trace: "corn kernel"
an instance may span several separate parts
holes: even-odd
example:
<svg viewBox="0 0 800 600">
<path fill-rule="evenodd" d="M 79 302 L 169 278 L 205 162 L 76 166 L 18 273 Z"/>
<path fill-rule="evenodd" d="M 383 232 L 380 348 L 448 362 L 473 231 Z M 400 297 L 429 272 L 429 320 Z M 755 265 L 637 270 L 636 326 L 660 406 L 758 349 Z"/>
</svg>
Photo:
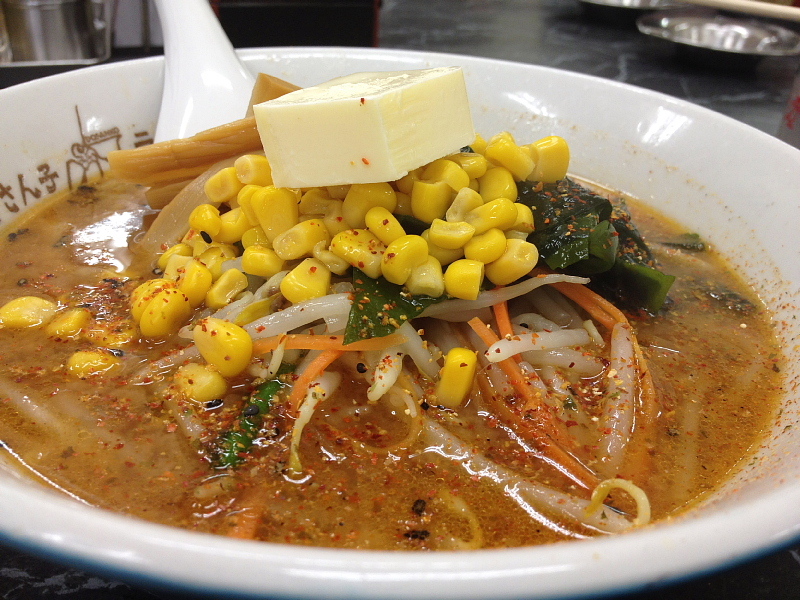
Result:
<svg viewBox="0 0 800 600">
<path fill-rule="evenodd" d="M 503 167 L 496 167 L 488 170 L 482 177 L 478 178 L 479 188 L 479 192 L 485 203 L 500 198 L 506 198 L 512 201 L 516 200 L 518 195 L 518 190 L 512 174 L 509 170 Z"/>
<path fill-rule="evenodd" d="M 488 168 L 488 162 L 482 154 L 466 152 L 468 153 L 460 153 L 449 156 L 448 158 L 460 166 L 467 174 L 471 180 L 483 176 Z"/>
<path fill-rule="evenodd" d="M 250 185 L 267 186 L 273 184 L 271 172 L 271 167 L 267 158 L 260 155 L 249 154 L 238 157 L 234 163 L 234 167 L 237 178 L 242 185 Z"/>
<path fill-rule="evenodd" d="M 471 225 L 463 221 L 455 222 L 450 222 L 439 219 L 434 219 L 429 229 L 428 239 L 437 246 L 451 250 L 461 248 L 472 238 L 475 232 L 475 228 Z"/>
<path fill-rule="evenodd" d="M 196 363 L 189 363 L 180 367 L 175 374 L 174 381 L 185 398 L 201 404 L 223 397 L 227 393 L 228 386 L 226 381 L 219 372 L 208 366 Z"/>
<path fill-rule="evenodd" d="M 238 253 L 235 247 L 229 244 L 213 243 L 196 258 L 210 270 L 214 281 L 222 274 L 222 266 L 224 262 L 237 258 Z"/>
<path fill-rule="evenodd" d="M 273 303 L 275 295 L 274 295 L 264 299 L 252 302 L 245 307 L 232 321 L 236 324 L 242 326 L 272 313 Z"/>
<path fill-rule="evenodd" d="M 432 256 L 442 265 L 447 265 L 463 257 L 463 248 L 451 249 L 443 248 L 433 243 L 430 239 L 430 229 L 426 229 L 420 236 L 428 242 L 428 253 Z"/>
<path fill-rule="evenodd" d="M 514 203 L 517 210 L 517 217 L 513 225 L 508 229 L 515 231 L 522 232 L 528 235 L 534 231 L 534 219 L 532 211 L 530 207 L 521 203 Z"/>
<path fill-rule="evenodd" d="M 516 181 L 523 181 L 530 175 L 534 168 L 534 162 L 528 149 L 518 146 L 510 136 L 495 136 L 489 143 L 486 149 L 485 154 L 486 159 L 490 161 L 497 166 L 504 167 L 510 171 Z"/>
<path fill-rule="evenodd" d="M 512 239 L 527 240 L 529 234 L 525 233 L 526 232 L 518 231 L 513 229 L 509 229 L 504 232 L 506 239 Z"/>
<path fill-rule="evenodd" d="M 195 259 L 191 256 L 184 256 L 177 254 L 173 254 L 167 262 L 167 264 L 163 271 L 162 277 L 166 279 L 177 280 L 180 276 L 188 263 Z"/>
<path fill-rule="evenodd" d="M 237 197 L 238 192 L 242 189 L 243 185 L 239 180 L 237 176 L 235 167 L 231 166 L 222 169 L 210 177 L 206 182 L 204 186 L 204 191 L 210 202 L 217 204 L 229 201 Z"/>
<path fill-rule="evenodd" d="M 120 359 L 109 351 L 100 348 L 92 350 L 83 350 L 73 353 L 68 359 L 66 365 L 67 371 L 73 376 L 82 379 L 116 370 L 121 366 Z"/>
<path fill-rule="evenodd" d="M 451 160 L 443 158 L 433 161 L 424 168 L 422 175 L 422 179 L 430 182 L 442 181 L 446 183 L 454 192 L 458 192 L 462 188 L 468 186 L 470 177 L 458 164 Z"/>
<path fill-rule="evenodd" d="M 213 242 L 206 242 L 199 230 L 190 229 L 181 241 L 181 243 L 188 244 L 192 249 L 192 256 L 197 257 L 210 247 Z"/>
<path fill-rule="evenodd" d="M 212 204 L 205 203 L 199 205 L 192 210 L 189 217 L 189 226 L 193 229 L 205 232 L 213 237 L 219 233 L 221 226 L 220 210 Z"/>
<path fill-rule="evenodd" d="M 506 249 L 500 258 L 486 265 L 485 272 L 488 279 L 496 285 L 507 285 L 529 273 L 537 265 L 539 254 L 535 245 L 524 240 L 508 239 L 506 243 Z"/>
<path fill-rule="evenodd" d="M 330 239 L 329 233 L 322 219 L 310 219 L 301 222 L 276 237 L 273 241 L 273 250 L 281 259 L 292 260 L 310 256 L 315 245 L 321 241 L 328 243 Z"/>
<path fill-rule="evenodd" d="M 411 192 L 411 207 L 413 216 L 427 223 L 431 223 L 435 218 L 443 218 L 452 201 L 453 196 L 453 192 L 449 185 L 441 181 L 432 183 L 420 181 L 416 181 Z"/>
<path fill-rule="evenodd" d="M 411 273 L 405 283 L 406 287 L 411 294 L 416 295 L 424 295 L 432 297 L 440 297 L 444 292 L 445 287 L 442 266 L 440 262 L 433 256 L 429 255 L 424 263 L 412 269 Z"/>
<path fill-rule="evenodd" d="M 338 201 L 329 205 L 322 219 L 331 237 L 349 229 L 348 225 L 343 216 L 342 209 L 343 203 Z"/>
<path fill-rule="evenodd" d="M 263 186 L 250 185 L 246 185 L 237 193 L 236 203 L 241 210 L 242 210 L 251 226 L 259 225 L 258 219 L 252 208 L 252 198 L 254 194 L 263 188 Z"/>
<path fill-rule="evenodd" d="M 540 181 L 544 183 L 553 183 L 565 177 L 569 168 L 570 154 L 568 143 L 562 138 L 558 136 L 548 136 L 529 145 L 529 151 L 535 164 L 534 169 L 528 177 L 529 181 Z"/>
<path fill-rule="evenodd" d="M 246 247 L 242 257 L 242 268 L 245 273 L 263 278 L 268 279 L 279 272 L 284 268 L 285 261 L 278 256 L 272 249 L 262 245 L 256 244 Z"/>
<path fill-rule="evenodd" d="M 242 245 L 245 249 L 253 245 L 259 245 L 268 247 L 272 247 L 266 235 L 260 226 L 256 226 L 250 228 L 243 233 L 241 240 Z"/>
<path fill-rule="evenodd" d="M 374 279 L 381 275 L 381 263 L 386 247 L 378 238 L 365 229 L 349 229 L 334 236 L 330 245 L 330 250 L 336 255 L 362 271 L 368 276 Z"/>
<path fill-rule="evenodd" d="M 517 209 L 515 205 L 512 201 L 505 198 L 498 198 L 487 203 L 468 212 L 465 216 L 465 221 L 470 224 L 475 228 L 475 234 L 479 235 L 487 231 L 492 228 L 497 228 L 503 230 L 510 228 L 515 222 L 517 218 Z"/>
<path fill-rule="evenodd" d="M 252 357 L 252 340 L 247 332 L 237 325 L 217 318 L 210 317 L 200 321 L 193 329 L 193 338 L 197 348 L 204 360 L 215 367 L 223 377 L 229 378 L 238 375 L 248 366 Z"/>
<path fill-rule="evenodd" d="M 220 216 L 221 226 L 219 232 L 215 237 L 219 242 L 231 244 L 241 241 L 242 237 L 247 230 L 251 228 L 251 223 L 240 206 L 232 209 Z"/>
<path fill-rule="evenodd" d="M 399 215 L 405 215 L 412 216 L 411 200 L 411 196 L 406 193 L 398 191 L 396 194 L 397 202 L 396 206 L 392 214 Z"/>
<path fill-rule="evenodd" d="M 440 371 L 435 393 L 438 404 L 450 408 L 456 408 L 462 404 L 469 394 L 473 386 L 477 369 L 477 356 L 475 352 L 466 348 L 455 347 L 448 352 L 445 358 L 444 365 Z"/>
<path fill-rule="evenodd" d="M 424 166 L 411 171 L 400 179 L 395 182 L 397 190 L 408 195 L 412 193 L 413 186 L 415 182 L 420 180 Z"/>
<path fill-rule="evenodd" d="M 484 274 L 484 264 L 480 261 L 465 259 L 461 259 L 455 261 L 449 265 L 444 273 L 445 290 L 451 296 L 458 298 L 469 300 L 474 300 L 478 297 Z"/>
<path fill-rule="evenodd" d="M 86 308 L 79 307 L 77 308 L 72 308 L 56 314 L 54 318 L 46 325 L 45 332 L 48 336 L 63 339 L 68 339 L 77 337 L 81 332 L 91 321 L 91 312 Z"/>
<path fill-rule="evenodd" d="M 251 198 L 250 204 L 260 226 L 271 243 L 277 236 L 297 224 L 299 219 L 298 198 L 294 191 L 284 188 L 269 186 L 256 191 Z"/>
<path fill-rule="evenodd" d="M 496 260 L 502 256 L 506 249 L 507 241 L 503 231 L 496 228 L 492 228 L 481 234 L 475 236 L 464 246 L 464 254 L 465 258 L 479 261 L 485 264 Z"/>
<path fill-rule="evenodd" d="M 175 255 L 190 256 L 194 255 L 192 246 L 186 243 L 181 242 L 176 244 L 175 244 L 169 248 L 158 258 L 157 265 L 159 269 L 164 270 L 171 256 Z"/>
<path fill-rule="evenodd" d="M 156 278 L 145 281 L 134 289 L 130 296 L 131 314 L 135 321 L 139 321 L 147 306 L 157 293 L 163 289 L 176 286 L 174 282 L 161 278 Z"/>
<path fill-rule="evenodd" d="M 0 327 L 13 328 L 23 328 L 36 327 L 47 324 L 55 315 L 57 308 L 57 304 L 50 300 L 33 296 L 24 296 L 13 299 L 0 308 Z"/>
<path fill-rule="evenodd" d="M 412 269 L 423 264 L 428 259 L 428 243 L 419 235 L 404 235 L 388 245 L 382 259 L 381 272 L 387 280 L 398 285 L 403 285 L 411 274 Z"/>
<path fill-rule="evenodd" d="M 292 303 L 298 303 L 327 295 L 330 285 L 331 274 L 328 268 L 320 260 L 313 258 L 307 258 L 293 269 L 281 280 L 280 287 L 281 294 Z"/>
<path fill-rule="evenodd" d="M 328 186 L 325 189 L 332 199 L 344 200 L 350 188 L 349 183 L 344 185 Z"/>
<path fill-rule="evenodd" d="M 320 215 L 325 213 L 330 203 L 340 201 L 332 199 L 325 188 L 319 188 L 315 187 L 308 190 L 302 194 L 298 207 L 300 215 Z"/>
<path fill-rule="evenodd" d="M 141 333 L 147 337 L 154 337 L 165 336 L 177 332 L 186 322 L 191 314 L 192 308 L 187 296 L 176 287 L 173 281 L 170 286 L 166 286 L 154 293 L 142 312 L 138 322 Z"/>
<path fill-rule="evenodd" d="M 316 244 L 312 250 L 313 257 L 319 260 L 328 267 L 331 272 L 338 275 L 343 275 L 349 270 L 351 265 L 345 260 L 341 258 L 329 250 L 327 243 L 323 241 Z"/>
<path fill-rule="evenodd" d="M 366 228 L 385 244 L 389 244 L 400 237 L 407 235 L 402 226 L 391 212 L 383 207 L 374 207 L 369 210 L 365 216 Z"/>
<path fill-rule="evenodd" d="M 371 208 L 379 206 L 385 208 L 390 212 L 394 211 L 397 202 L 396 193 L 389 183 L 356 184 L 352 185 L 343 202 L 342 213 L 345 221 L 350 228 L 365 228 L 365 215 Z"/>
<path fill-rule="evenodd" d="M 457 193 L 445 215 L 445 220 L 449 222 L 460 222 L 464 221 L 466 214 L 471 210 L 484 204 L 483 199 L 479 193 L 470 188 L 463 188 Z"/>
<path fill-rule="evenodd" d="M 484 155 L 488 144 L 484 138 L 480 134 L 476 134 L 476 138 L 470 146 L 474 152 L 479 154 Z"/>
<path fill-rule="evenodd" d="M 96 346 L 101 346 L 105 348 L 119 348 L 131 343 L 138 337 L 138 331 L 136 325 L 132 320 L 126 319 L 117 319 L 110 321 L 95 322 L 93 325 L 83 328 L 80 333 L 82 337 L 93 342 Z"/>
<path fill-rule="evenodd" d="M 192 308 L 195 308 L 204 302 L 206 295 L 212 284 L 213 278 L 209 269 L 197 259 L 194 259 L 185 266 L 178 283 L 178 289 L 186 295 Z"/>
<path fill-rule="evenodd" d="M 236 296 L 247 288 L 248 282 L 246 275 L 237 269 L 232 268 L 223 272 L 217 280 L 212 285 L 206 294 L 205 301 L 206 306 L 212 309 L 219 309 L 229 304 Z"/>
</svg>

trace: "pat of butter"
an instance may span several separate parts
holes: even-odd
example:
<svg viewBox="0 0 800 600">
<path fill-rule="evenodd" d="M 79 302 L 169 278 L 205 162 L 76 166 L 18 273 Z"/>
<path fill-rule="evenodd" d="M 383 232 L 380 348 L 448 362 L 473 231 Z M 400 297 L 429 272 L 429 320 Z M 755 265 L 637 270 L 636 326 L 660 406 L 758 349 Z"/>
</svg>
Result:
<svg viewBox="0 0 800 600">
<path fill-rule="evenodd" d="M 414 169 L 458 150 L 474 141 L 475 135 L 463 73 L 459 67 L 434 68 L 434 69 L 355 74 L 335 79 L 317 86 L 302 89 L 254 106 L 254 114 L 265 153 L 271 165 L 274 184 L 280 187 L 310 187 L 391 181 L 398 179 Z"/>
</svg>

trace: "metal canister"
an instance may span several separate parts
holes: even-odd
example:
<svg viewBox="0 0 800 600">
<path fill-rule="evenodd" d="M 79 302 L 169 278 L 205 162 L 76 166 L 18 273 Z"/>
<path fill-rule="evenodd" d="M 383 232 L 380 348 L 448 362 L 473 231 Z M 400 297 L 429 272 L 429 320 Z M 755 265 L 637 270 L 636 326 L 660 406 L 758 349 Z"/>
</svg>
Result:
<svg viewBox="0 0 800 600">
<path fill-rule="evenodd" d="M 87 0 L 2 0 L 12 52 L 15 61 L 69 61 L 87 59 L 93 57 L 92 27 L 87 10 Z"/>
<path fill-rule="evenodd" d="M 5 21 L 2 5 L 0 5 L 0 64 L 9 63 L 12 59 L 10 41 L 9 42 L 8 32 Z"/>
</svg>

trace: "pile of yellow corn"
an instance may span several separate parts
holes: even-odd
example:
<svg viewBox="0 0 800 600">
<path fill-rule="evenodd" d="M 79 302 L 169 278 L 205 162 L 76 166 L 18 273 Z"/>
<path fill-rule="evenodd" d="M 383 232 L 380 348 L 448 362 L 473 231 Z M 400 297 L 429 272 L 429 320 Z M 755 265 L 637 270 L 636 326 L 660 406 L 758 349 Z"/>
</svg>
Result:
<svg viewBox="0 0 800 600">
<path fill-rule="evenodd" d="M 411 293 L 437 297 L 445 293 L 456 298 L 475 299 L 485 278 L 497 285 L 508 284 L 529 272 L 538 260 L 538 251 L 526 238 L 533 229 L 532 211 L 517 200 L 517 181 L 528 179 L 549 182 L 565 177 L 570 152 L 563 138 L 552 136 L 529 145 L 518 145 L 507 131 L 488 140 L 476 139 L 472 152 L 455 154 L 421 167 L 395 182 L 303 189 L 277 188 L 271 185 L 270 165 L 264 156 L 246 154 L 211 178 L 205 188 L 209 203 L 198 206 L 189 217 L 189 231 L 179 243 L 169 248 L 157 261 L 163 278 L 145 283 L 134 301 L 134 315 L 145 335 L 163 335 L 174 331 L 191 309 L 202 304 L 214 309 L 224 307 L 248 286 L 247 275 L 268 278 L 285 269 L 291 269 L 280 285 L 281 294 L 294 304 L 327 294 L 332 274 L 342 275 L 353 265 L 374 279 L 381 275 L 393 283 L 406 286 Z M 407 235 L 396 216 L 410 215 L 430 225 L 421 235 Z M 147 317 L 140 307 L 142 295 L 149 303 L 158 298 L 159 314 Z M 241 268 L 222 269 L 223 262 L 239 257 L 236 244 L 241 244 Z M 217 206 L 224 203 L 231 208 L 222 214 Z"/>
</svg>

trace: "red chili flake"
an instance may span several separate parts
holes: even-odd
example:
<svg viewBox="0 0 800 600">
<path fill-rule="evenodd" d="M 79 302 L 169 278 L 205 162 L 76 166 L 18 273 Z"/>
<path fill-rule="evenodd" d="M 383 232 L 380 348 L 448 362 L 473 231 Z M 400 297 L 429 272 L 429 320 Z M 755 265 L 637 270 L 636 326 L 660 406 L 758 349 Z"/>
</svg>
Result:
<svg viewBox="0 0 800 600">
<path fill-rule="evenodd" d="M 363 164 L 368 165 L 370 164 L 370 161 L 366 158 L 362 157 L 361 161 L 362 161 Z"/>
<path fill-rule="evenodd" d="M 466 363 L 461 362 L 459 366 L 462 367 L 466 367 L 469 365 Z"/>
<path fill-rule="evenodd" d="M 394 258 L 396 255 L 396 253 L 389 253 L 385 256 L 390 259 Z"/>
<path fill-rule="evenodd" d="M 313 266 L 309 269 L 311 273 L 315 273 L 317 271 L 317 267 L 315 266 Z"/>
<path fill-rule="evenodd" d="M 384 226 L 389 224 L 389 220 L 388 219 L 384 219 L 382 222 L 382 223 Z"/>
<path fill-rule="evenodd" d="M 363 261 L 358 261 L 358 266 L 363 269 L 364 265 L 365 266 Z"/>
<path fill-rule="evenodd" d="M 363 106 L 364 103 L 365 105 L 366 99 L 362 97 L 361 99 L 360 97 L 360 102 Z"/>
</svg>

